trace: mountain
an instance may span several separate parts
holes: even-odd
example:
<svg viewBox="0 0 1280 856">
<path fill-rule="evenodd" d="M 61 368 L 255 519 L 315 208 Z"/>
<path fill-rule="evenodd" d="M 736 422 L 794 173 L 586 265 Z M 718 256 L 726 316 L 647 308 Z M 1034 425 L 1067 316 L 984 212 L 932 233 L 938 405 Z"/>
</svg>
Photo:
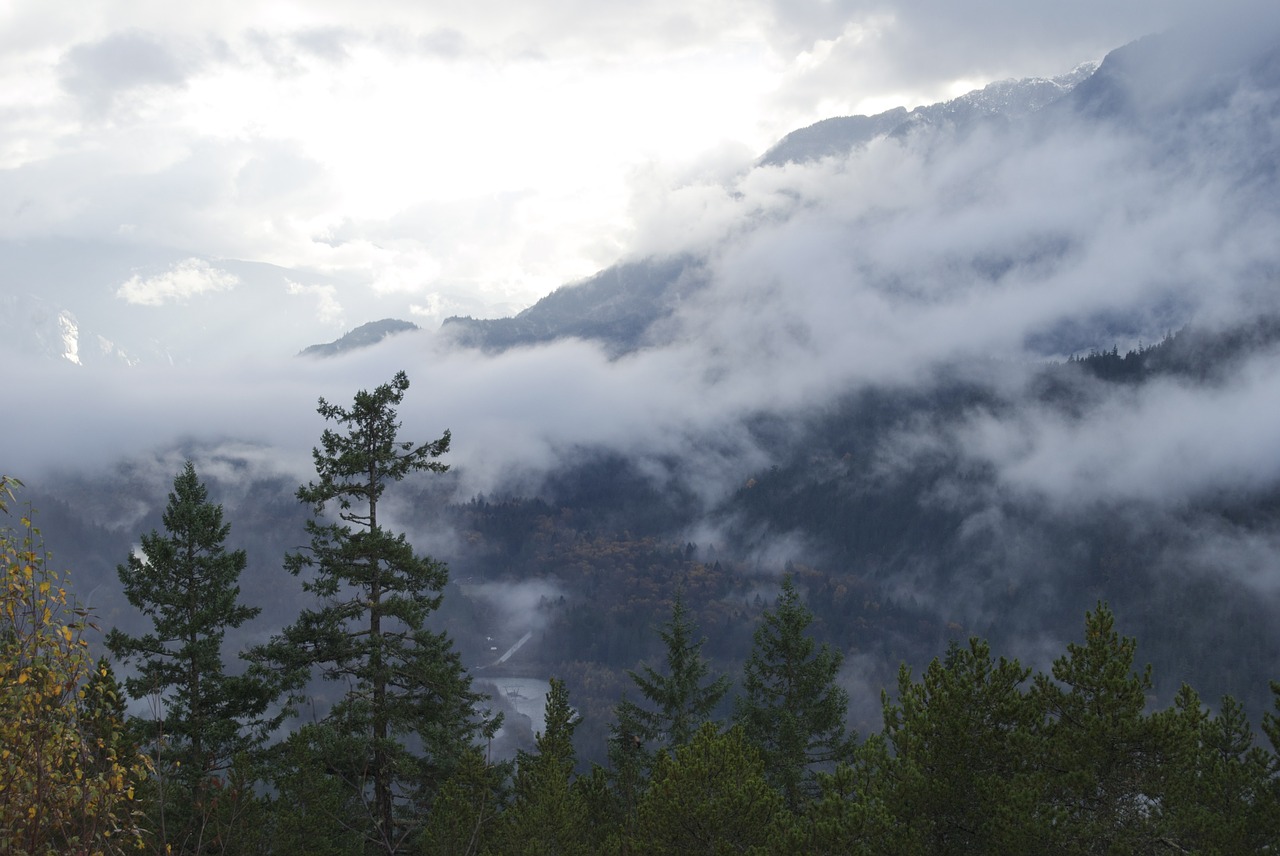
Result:
<svg viewBox="0 0 1280 856">
<path fill-rule="evenodd" d="M 360 325 L 332 342 L 308 346 L 300 352 L 298 356 L 317 357 L 329 357 L 375 345 L 390 336 L 405 332 L 420 330 L 419 326 L 410 322 L 389 318 Z"/>
<path fill-rule="evenodd" d="M 783 166 L 790 163 L 803 163 L 827 157 L 843 156 L 877 138 L 904 135 L 920 129 L 940 127 L 964 128 L 983 120 L 1012 120 L 1037 111 L 1060 99 L 1093 74 L 1099 65 L 1090 61 L 1078 66 L 1070 72 L 1051 78 L 1011 79 L 997 82 L 948 101 L 907 110 L 901 107 L 871 116 L 833 117 L 789 133 L 762 156 L 759 163 L 764 166 Z"/>
<path fill-rule="evenodd" d="M 700 286 L 699 273 L 693 259 L 681 256 L 623 263 L 607 269 L 582 282 L 563 286 L 513 317 L 498 319 L 476 319 L 468 317 L 451 317 L 444 320 L 443 329 L 456 344 L 492 352 L 569 337 L 587 339 L 604 343 L 611 353 L 618 354 L 634 350 L 650 342 L 657 324 L 672 314 L 684 295 Z"/>
<path fill-rule="evenodd" d="M 758 617 L 791 572 L 815 615 L 814 635 L 842 650 L 858 727 L 878 728 L 881 694 L 903 662 L 918 670 L 950 642 L 984 635 L 997 652 L 1038 668 L 1077 632 L 1082 611 L 1105 601 L 1155 670 L 1154 706 L 1166 704 L 1184 679 L 1212 700 L 1230 692 L 1257 718 L 1280 660 L 1280 311 L 1280 75 L 1278 14 L 1252 24 L 1163 33 L 1111 52 L 1092 75 L 1074 84 L 997 85 L 945 106 L 842 122 L 790 139 L 785 169 L 763 160 L 725 182 L 679 188 L 660 210 L 662 230 L 637 225 L 649 253 L 562 288 L 510 319 L 450 318 L 428 348 L 369 347 L 358 361 L 294 361 L 278 384 L 256 372 L 237 382 L 258 395 L 225 402 L 216 386 L 161 385 L 157 398 L 174 411 L 196 410 L 202 434 L 105 472 L 52 475 L 38 485 L 57 512 L 46 533 L 62 560 L 92 569 L 87 587 L 112 621 L 128 619 L 102 557 L 123 555 L 130 536 L 155 521 L 176 466 L 191 457 L 253 555 L 246 591 L 269 607 L 253 632 L 260 638 L 294 617 L 304 596 L 279 559 L 297 544 L 303 514 L 290 489 L 307 478 L 305 447 L 314 440 L 313 388 L 332 402 L 403 367 L 415 382 L 401 416 L 414 433 L 445 419 L 455 438 L 449 472 L 425 485 L 408 479 L 394 512 L 415 546 L 450 564 L 449 625 L 470 664 L 492 661 L 491 649 L 534 634 L 509 665 L 527 676 L 565 675 L 599 748 L 628 670 L 655 657 L 654 629 L 681 588 L 717 669 L 736 675 Z M 52 419 L 27 434 L 3 470 L 19 473 L 26 447 L 61 438 Z M 113 402 L 101 396 L 94 428 L 110 449 Z M 49 342 L 62 325 L 55 311 L 43 321 Z"/>
<path fill-rule="evenodd" d="M 696 255 L 682 254 L 668 257 L 657 256 L 620 263 L 578 283 L 567 284 L 515 316 L 496 320 L 454 316 L 444 320 L 443 329 L 457 345 L 493 352 L 566 338 L 579 338 L 599 342 L 613 356 L 662 342 L 664 320 L 670 318 L 685 297 L 703 287 L 706 275 Z M 835 117 L 789 134 L 760 158 L 759 168 L 809 162 L 831 156 L 846 156 L 859 146 L 879 137 L 896 137 L 928 130 L 953 133 L 981 121 L 1015 121 L 1060 99 L 1096 71 L 1097 63 L 1086 63 L 1059 77 L 1000 81 L 950 101 L 913 109 L 898 108 L 873 116 Z"/>
</svg>

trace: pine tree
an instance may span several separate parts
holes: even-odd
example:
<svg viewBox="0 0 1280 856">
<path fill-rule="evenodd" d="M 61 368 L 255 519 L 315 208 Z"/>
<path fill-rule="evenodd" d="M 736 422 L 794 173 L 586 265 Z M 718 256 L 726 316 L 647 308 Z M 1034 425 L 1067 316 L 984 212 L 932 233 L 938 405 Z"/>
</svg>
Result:
<svg viewBox="0 0 1280 856">
<path fill-rule="evenodd" d="M 482 747 L 470 747 L 460 758 L 452 773 L 439 790 L 425 824 L 417 836 L 416 847 L 409 851 L 431 856 L 474 856 L 493 852 L 506 854 L 503 850 L 488 850 L 503 817 L 502 809 L 509 795 L 510 762 L 491 763 Z"/>
<path fill-rule="evenodd" d="M 650 708 L 624 699 L 618 707 L 619 734 L 626 733 L 638 737 L 647 744 L 657 743 L 666 748 L 674 749 L 689 742 L 702 724 L 710 720 L 716 707 L 729 689 L 729 678 L 722 675 L 704 685 L 711 668 L 700 654 L 704 639 L 694 639 L 695 625 L 684 604 L 682 595 L 677 593 L 674 600 L 671 617 L 658 632 L 666 647 L 666 674 L 645 665 L 640 672 L 628 671 Z"/>
<path fill-rule="evenodd" d="M 276 694 L 271 682 L 253 670 L 237 676 L 225 673 L 222 648 L 226 630 L 240 627 L 261 610 L 238 603 L 238 580 L 248 561 L 244 550 L 228 551 L 225 544 L 231 525 L 223 521 L 222 507 L 209 502 L 207 488 L 199 481 L 193 463 L 187 462 L 177 477 L 162 518 L 164 533 L 155 530 L 141 537 L 142 555 L 134 554 L 117 570 L 129 602 L 152 621 L 152 631 L 136 637 L 114 628 L 107 637 L 107 646 L 114 655 L 135 668 L 124 684 L 133 699 L 153 698 L 156 716 L 139 724 L 139 734 L 157 758 L 156 776 L 150 786 L 157 791 L 157 825 L 162 842 L 179 851 L 200 852 L 209 818 L 205 808 L 214 778 L 230 767 L 236 755 L 257 748 L 278 719 L 266 716 Z"/>
<path fill-rule="evenodd" d="M 817 792 L 814 774 L 817 765 L 832 765 L 852 758 L 856 743 L 853 734 L 846 734 L 847 693 L 834 682 L 844 658 L 825 644 L 820 647 L 806 634 L 813 616 L 802 604 L 791 577 L 786 576 L 774 608 L 765 612 L 755 633 L 752 650 L 744 668 L 743 694 L 735 702 L 735 719 L 763 755 L 767 779 L 781 791 L 790 810 L 799 811 Z"/>
<path fill-rule="evenodd" d="M 1086 615 L 1084 644 L 1068 643 L 1067 654 L 1053 662 L 1052 677 L 1036 674 L 1031 697 L 1044 716 L 1039 747 L 1043 778 L 1038 801 L 1046 835 L 1051 830 L 1057 853 L 1151 852 L 1161 836 L 1151 806 L 1160 804 L 1162 770 L 1176 758 L 1178 731 L 1171 721 L 1143 714 L 1152 683 L 1150 666 L 1135 671 L 1136 640 L 1118 635 L 1111 610 L 1102 603 Z"/>
<path fill-rule="evenodd" d="M 657 757 L 651 786 L 638 804 L 636 824 L 624 843 L 623 852 L 651 854 L 714 854 L 779 852 L 770 845 L 787 837 L 789 819 L 780 795 L 765 781 L 762 757 L 737 727 L 722 734 L 714 724 L 706 723 L 697 731 L 690 742 L 675 749 L 673 755 L 664 750 Z"/>
<path fill-rule="evenodd" d="M 1164 787 L 1158 810 L 1164 842 L 1174 842 L 1185 852 L 1232 854 L 1267 853 L 1270 846 L 1280 840 L 1280 804 L 1276 803 L 1270 769 L 1273 757 L 1255 742 L 1253 730 L 1242 706 L 1230 696 L 1223 697 L 1217 717 L 1205 710 L 1197 693 L 1184 683 L 1171 710 L 1158 714 L 1181 725 L 1186 738 L 1176 743 L 1178 751 L 1163 770 Z"/>
<path fill-rule="evenodd" d="M 552 856 L 590 853 L 585 832 L 585 807 L 579 794 L 571 785 L 576 759 L 573 744 L 573 734 L 579 721 L 577 714 L 570 705 L 567 689 L 563 681 L 552 678 L 545 711 L 546 729 L 536 737 L 536 752 L 518 752 L 514 802 L 503 815 L 500 834 L 491 852 L 512 856 Z"/>
<path fill-rule="evenodd" d="M 900 826 L 914 829 L 930 853 L 1020 852 L 1034 849 L 1037 834 L 1028 821 L 1034 814 L 1034 791 L 1029 785 L 1037 711 L 1023 690 L 1031 670 L 1003 658 L 993 662 L 987 643 L 973 638 L 966 647 L 953 643 L 944 658 L 933 660 L 917 683 L 905 665 L 900 670 L 896 704 L 884 695 L 885 736 L 894 753 L 893 802 Z"/>
<path fill-rule="evenodd" d="M 396 853 L 423 822 L 422 806 L 429 805 L 443 781 L 486 726 L 473 713 L 479 700 L 448 636 L 425 627 L 428 616 L 439 607 L 448 572 L 442 562 L 417 555 L 403 534 L 388 531 L 379 516 L 385 490 L 414 472 L 443 472 L 448 468 L 436 459 L 449 449 L 450 433 L 423 445 L 398 440 L 397 408 L 410 384 L 403 371 L 391 383 L 357 393 L 350 408 L 319 401 L 318 412 L 342 430 L 326 429 L 313 455 L 318 479 L 298 489 L 297 498 L 313 507 L 313 516 L 306 524 L 311 546 L 286 557 L 286 566 L 320 602 L 257 653 L 260 658 L 281 667 L 299 690 L 315 668 L 326 680 L 342 682 L 344 693 L 327 714 L 327 724 L 353 743 L 328 764 L 366 806 L 365 836 L 372 849 Z M 336 506 L 336 520 L 323 517 L 329 505 Z"/>
</svg>

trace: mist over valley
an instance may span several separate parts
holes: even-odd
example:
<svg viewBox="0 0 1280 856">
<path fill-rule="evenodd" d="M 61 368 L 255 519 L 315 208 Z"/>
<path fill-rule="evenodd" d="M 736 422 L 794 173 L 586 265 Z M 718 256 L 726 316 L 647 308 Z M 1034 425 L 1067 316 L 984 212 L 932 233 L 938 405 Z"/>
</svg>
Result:
<svg viewBox="0 0 1280 856">
<path fill-rule="evenodd" d="M 1053 76 L 1001 81 L 947 102 L 808 125 L 745 158 L 738 150 L 655 178 L 630 200 L 631 229 L 615 263 L 504 317 L 410 311 L 420 299 L 389 288 L 352 300 L 350 272 L 282 266 L 161 241 L 148 246 L 66 236 L 0 235 L 9 415 L 0 443 L 0 471 L 20 478 L 54 558 L 103 626 L 139 627 L 115 576 L 142 532 L 156 528 L 175 474 L 190 459 L 231 523 L 230 546 L 249 552 L 241 597 L 264 611 L 228 640 L 228 650 L 261 642 L 294 618 L 305 596 L 280 559 L 303 543 L 305 511 L 293 492 L 314 477 L 311 453 L 324 427 L 315 400 L 342 402 L 404 370 L 412 383 L 399 413 L 404 438 L 422 441 L 451 430 L 450 472 L 411 478 L 387 492 L 386 523 L 451 570 L 439 616 L 478 682 L 564 677 L 588 725 L 578 733 L 583 758 L 602 758 L 610 710 L 630 684 L 626 672 L 661 655 L 654 630 L 682 589 L 716 669 L 736 676 L 758 619 L 790 573 L 815 616 L 815 635 L 843 651 L 852 725 L 864 734 L 879 730 L 880 696 L 904 661 L 919 670 L 954 641 L 979 636 L 1030 666 L 1046 668 L 1097 602 L 1107 602 L 1155 675 L 1153 706 L 1166 706 L 1185 681 L 1211 702 L 1229 692 L 1259 717 L 1280 660 L 1280 176 L 1280 15 L 1260 3 L 1121 45 L 1094 65 L 1066 65 Z M 511 708 L 507 752 L 531 744 L 533 729 Z M 532 637 L 500 667 L 489 665 L 527 633 Z M 27 185 L 39 177 L 20 167 L 2 181 Z"/>
</svg>

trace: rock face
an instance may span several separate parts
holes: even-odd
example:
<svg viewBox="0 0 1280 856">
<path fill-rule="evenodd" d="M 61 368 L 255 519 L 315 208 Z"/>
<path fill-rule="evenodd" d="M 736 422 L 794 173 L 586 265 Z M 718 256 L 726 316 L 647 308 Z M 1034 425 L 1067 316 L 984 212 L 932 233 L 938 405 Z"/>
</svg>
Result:
<svg viewBox="0 0 1280 856">
<path fill-rule="evenodd" d="M 364 324 L 352 330 L 333 342 L 311 345 L 300 352 L 299 356 L 318 357 L 330 357 L 354 350 L 374 345 L 391 335 L 421 329 L 411 322 L 394 319 L 383 319 Z"/>
</svg>

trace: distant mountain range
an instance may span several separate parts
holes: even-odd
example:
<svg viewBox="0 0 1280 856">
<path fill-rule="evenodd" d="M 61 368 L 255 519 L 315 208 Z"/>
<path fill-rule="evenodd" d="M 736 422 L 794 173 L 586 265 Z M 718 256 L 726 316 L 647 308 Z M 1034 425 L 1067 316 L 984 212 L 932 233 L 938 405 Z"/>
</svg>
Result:
<svg viewBox="0 0 1280 856">
<path fill-rule="evenodd" d="M 682 296 L 700 285 L 697 265 L 691 257 L 677 257 L 624 263 L 609 268 L 579 283 L 563 286 L 513 317 L 497 319 L 446 318 L 443 328 L 457 344 L 492 352 L 569 337 L 599 341 L 613 354 L 624 353 L 654 342 L 653 329 L 658 322 L 671 315 Z"/>
</svg>

